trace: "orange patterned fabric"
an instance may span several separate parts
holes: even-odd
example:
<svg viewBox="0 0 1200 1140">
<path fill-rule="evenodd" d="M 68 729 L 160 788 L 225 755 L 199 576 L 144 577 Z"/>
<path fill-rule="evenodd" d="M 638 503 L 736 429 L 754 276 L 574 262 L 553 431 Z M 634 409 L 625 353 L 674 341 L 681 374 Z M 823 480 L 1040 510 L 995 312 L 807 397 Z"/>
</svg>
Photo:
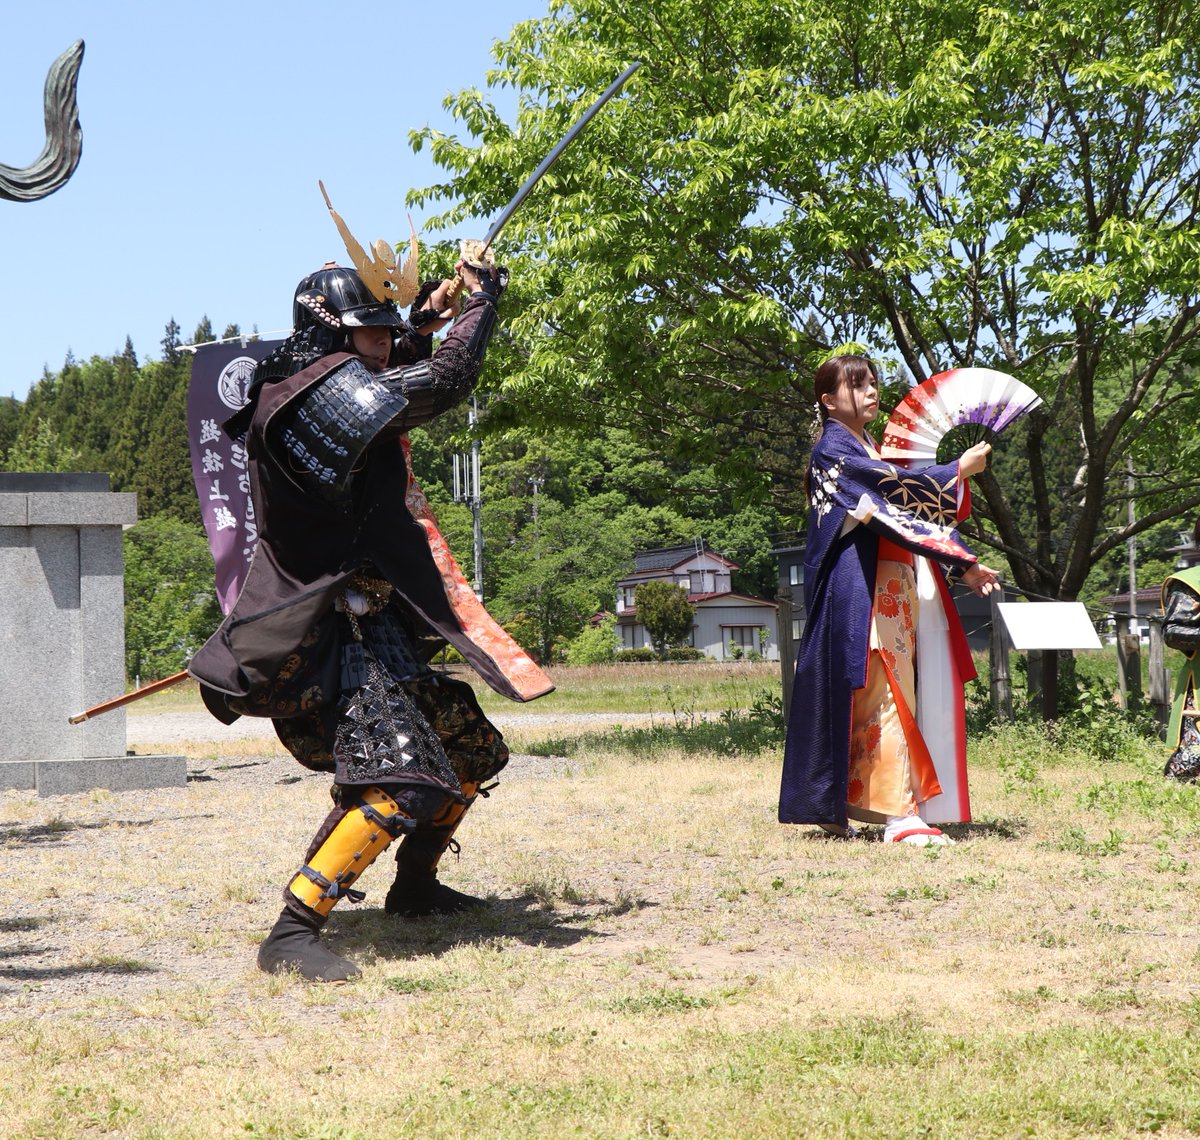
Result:
<svg viewBox="0 0 1200 1140">
<path fill-rule="evenodd" d="M 913 814 L 920 803 L 941 792 L 931 756 L 915 720 L 916 583 L 912 567 L 892 560 L 879 560 L 872 617 L 867 682 L 853 693 L 848 800 L 850 816 L 875 823 L 887 816 Z"/>
<path fill-rule="evenodd" d="M 474 644 L 489 655 L 525 701 L 550 693 L 554 687 L 550 679 L 486 610 L 465 578 L 438 526 L 427 499 L 412 475 L 410 442 L 406 434 L 400 439 L 409 473 L 406 503 L 411 514 L 424 529 L 433 557 L 441 575 L 448 600 L 461 627 Z"/>
<path fill-rule="evenodd" d="M 909 551 L 882 536 L 879 540 L 878 562 L 893 561 L 910 567 L 914 567 L 913 554 Z"/>
</svg>

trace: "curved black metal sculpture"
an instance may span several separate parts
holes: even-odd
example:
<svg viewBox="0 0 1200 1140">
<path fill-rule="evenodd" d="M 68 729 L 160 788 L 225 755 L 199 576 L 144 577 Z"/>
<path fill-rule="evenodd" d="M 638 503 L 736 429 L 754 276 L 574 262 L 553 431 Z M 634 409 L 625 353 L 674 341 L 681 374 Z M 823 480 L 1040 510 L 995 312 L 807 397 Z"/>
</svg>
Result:
<svg viewBox="0 0 1200 1140">
<path fill-rule="evenodd" d="M 76 169 L 82 150 L 82 132 L 79 120 L 76 96 L 76 85 L 84 51 L 84 41 L 78 40 L 53 63 L 47 77 L 44 100 L 46 135 L 46 145 L 37 160 L 26 168 L 15 168 L 0 163 L 0 198 L 12 201 L 34 201 L 45 197 L 62 187 Z"/>
</svg>

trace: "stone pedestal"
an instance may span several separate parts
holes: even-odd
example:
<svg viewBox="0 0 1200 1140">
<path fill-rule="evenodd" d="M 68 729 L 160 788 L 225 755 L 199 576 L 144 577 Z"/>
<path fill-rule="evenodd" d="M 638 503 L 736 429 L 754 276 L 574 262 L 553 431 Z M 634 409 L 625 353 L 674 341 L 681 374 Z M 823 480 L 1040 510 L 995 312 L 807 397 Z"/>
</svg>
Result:
<svg viewBox="0 0 1200 1140">
<path fill-rule="evenodd" d="M 186 784 L 186 761 L 178 756 L 127 756 L 125 711 L 121 708 L 72 727 L 67 718 L 124 692 L 124 599 L 122 529 L 136 522 L 136 495 L 111 493 L 107 474 L 72 473 L 22 474 L 0 473 L 0 690 L 0 789 L 35 790 L 44 795 L 104 788 L 119 790 Z"/>
</svg>

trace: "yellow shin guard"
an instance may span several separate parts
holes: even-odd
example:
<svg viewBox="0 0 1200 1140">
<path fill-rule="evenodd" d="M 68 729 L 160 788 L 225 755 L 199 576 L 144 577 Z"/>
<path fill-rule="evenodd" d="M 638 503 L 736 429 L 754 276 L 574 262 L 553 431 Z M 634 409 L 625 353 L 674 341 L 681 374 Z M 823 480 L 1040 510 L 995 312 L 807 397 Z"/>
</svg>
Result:
<svg viewBox="0 0 1200 1140">
<path fill-rule="evenodd" d="M 347 889 L 413 820 L 390 796 L 378 787 L 370 787 L 340 821 L 310 860 L 295 876 L 287 888 L 293 896 L 322 918 L 327 917 L 339 899 L 351 893 Z"/>
<path fill-rule="evenodd" d="M 437 837 L 438 850 L 433 855 L 430 870 L 435 871 L 445 850 L 450 846 L 455 832 L 463 817 L 477 797 L 479 782 L 464 781 L 461 786 L 465 802 L 451 801 L 436 815 L 430 820 L 429 828 Z"/>
<path fill-rule="evenodd" d="M 464 802 L 450 800 L 429 822 L 429 826 L 441 830 L 448 830 L 453 831 L 458 825 L 462 817 L 473 803 L 479 788 L 479 781 L 462 781 L 461 788 Z"/>
</svg>

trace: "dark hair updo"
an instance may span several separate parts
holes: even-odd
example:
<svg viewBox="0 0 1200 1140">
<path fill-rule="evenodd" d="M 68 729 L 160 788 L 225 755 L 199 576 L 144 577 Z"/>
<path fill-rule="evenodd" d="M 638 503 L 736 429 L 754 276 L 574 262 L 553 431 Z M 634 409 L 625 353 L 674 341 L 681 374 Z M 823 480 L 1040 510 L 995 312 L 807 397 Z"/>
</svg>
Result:
<svg viewBox="0 0 1200 1140">
<path fill-rule="evenodd" d="M 834 393 L 845 384 L 855 386 L 869 382 L 878 383 L 878 371 L 874 363 L 867 358 L 860 355 L 847 354 L 833 357 L 818 367 L 813 380 L 814 393 L 822 423 L 828 418 L 828 410 L 822 402 L 822 395 Z"/>
</svg>

